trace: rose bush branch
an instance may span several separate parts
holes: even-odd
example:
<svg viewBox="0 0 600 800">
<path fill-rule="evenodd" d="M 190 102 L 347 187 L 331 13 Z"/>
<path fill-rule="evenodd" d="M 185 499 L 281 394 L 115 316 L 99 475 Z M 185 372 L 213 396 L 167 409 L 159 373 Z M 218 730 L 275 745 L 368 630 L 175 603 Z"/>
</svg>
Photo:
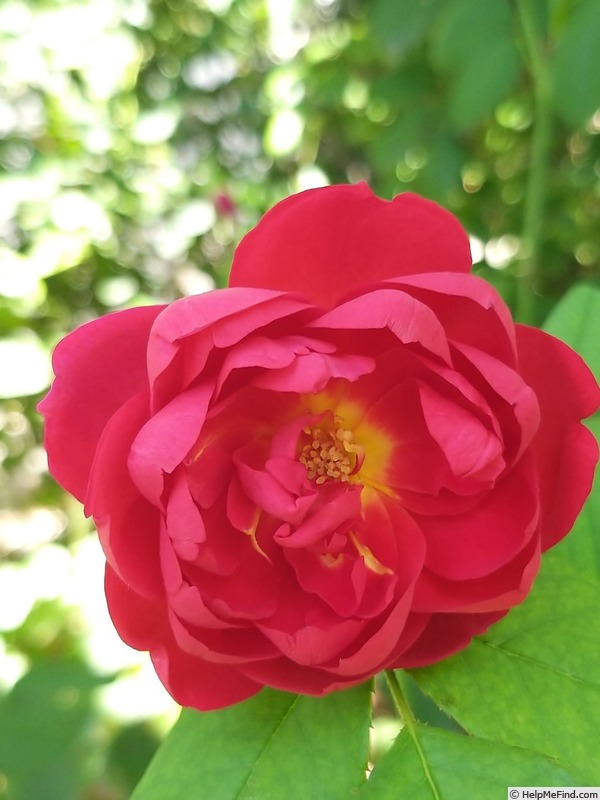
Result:
<svg viewBox="0 0 600 800">
<path fill-rule="evenodd" d="M 543 36 L 539 30 L 534 5 L 530 0 L 515 0 L 522 32 L 526 60 L 533 85 L 533 129 L 530 152 L 530 163 L 525 195 L 521 241 L 521 251 L 518 262 L 517 301 L 516 316 L 521 322 L 538 325 L 541 321 L 537 301 L 540 265 L 540 253 L 544 232 L 544 222 L 552 143 L 553 121 L 552 90 L 552 74 Z"/>
</svg>

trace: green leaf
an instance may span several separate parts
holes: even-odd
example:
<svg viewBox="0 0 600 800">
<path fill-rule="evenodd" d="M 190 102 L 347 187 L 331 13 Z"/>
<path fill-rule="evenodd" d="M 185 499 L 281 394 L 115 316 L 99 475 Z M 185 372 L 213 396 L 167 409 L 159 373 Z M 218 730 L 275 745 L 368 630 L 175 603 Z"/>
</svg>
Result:
<svg viewBox="0 0 600 800">
<path fill-rule="evenodd" d="M 493 3 L 483 3 L 478 0 L 454 0 L 447 4 L 433 29 L 431 40 L 431 62 L 449 82 L 449 117 L 457 131 L 465 131 L 482 121 L 506 96 L 516 83 L 521 67 L 520 57 L 515 46 L 512 28 L 513 20 L 510 7 L 505 0 L 497 0 Z"/>
<path fill-rule="evenodd" d="M 382 170 L 395 166 L 403 157 L 408 149 L 421 139 L 421 115 L 417 112 L 410 115 L 403 115 L 381 135 L 367 146 L 368 153 L 370 160 Z"/>
<path fill-rule="evenodd" d="M 431 199 L 441 202 L 447 199 L 451 192 L 458 190 L 462 191 L 461 176 L 461 169 L 466 159 L 466 154 L 457 141 L 449 135 L 438 131 L 427 148 L 427 160 L 421 174 L 421 186 L 424 190 L 424 194 Z"/>
<path fill-rule="evenodd" d="M 158 752 L 133 795 L 131 800 L 164 800 L 198 798 L 199 786 L 204 797 L 232 800 L 305 800 L 312 797 L 322 800 L 341 800 L 363 781 L 367 760 L 371 684 L 367 683 L 353 689 L 334 693 L 322 698 L 305 697 L 265 689 L 257 696 L 238 705 L 216 712 L 200 713 L 184 709 L 180 719 Z"/>
<path fill-rule="evenodd" d="M 463 800 L 467 798 L 500 796 L 499 789 L 509 785 L 522 786 L 572 786 L 577 784 L 573 776 L 550 759 L 537 753 L 480 739 L 459 735 L 416 724 L 414 739 L 405 727 L 390 750 L 375 767 L 368 781 L 358 793 L 358 800 L 398 800 L 399 796 L 418 800 Z"/>
<path fill-rule="evenodd" d="M 449 100 L 450 118 L 457 130 L 462 131 L 473 127 L 493 112 L 495 108 L 509 93 L 515 84 L 520 70 L 520 59 L 512 40 L 508 38 L 499 38 L 475 50 L 472 59 L 464 62 L 458 71 L 454 82 L 450 89 Z"/>
<path fill-rule="evenodd" d="M 474 54 L 489 44 L 511 35 L 512 15 L 509 3 L 505 0 L 496 0 L 492 3 L 483 3 L 479 0 L 447 0 L 443 5 L 443 10 L 432 29 L 431 42 L 431 58 L 433 65 L 442 72 L 459 68 L 470 62 L 478 62 Z"/>
<path fill-rule="evenodd" d="M 390 57 L 400 57 L 408 50 L 420 44 L 428 31 L 431 22 L 440 4 L 440 0 L 375 0 L 371 13 L 371 27 L 373 38 Z"/>
<path fill-rule="evenodd" d="M 597 345 L 600 341 L 600 289 L 592 284 L 586 283 L 579 283 L 569 290 L 548 316 L 543 327 L 548 332 L 566 342 L 583 357 L 596 376 L 600 377 L 600 349 Z"/>
<path fill-rule="evenodd" d="M 81 795 L 92 753 L 93 743 L 89 735 L 92 718 L 92 693 L 104 680 L 95 676 L 85 667 L 79 663 L 58 661 L 37 664 L 17 682 L 10 693 L 1 699 L 0 706 L 0 772 L 8 784 L 8 797 L 29 800 L 42 797 L 46 800 L 74 800 Z"/>
<path fill-rule="evenodd" d="M 531 750 L 550 757 L 584 783 L 596 784 L 600 778 L 597 758 L 600 751 L 600 674 L 598 668 L 598 643 L 600 639 L 600 586 L 598 580 L 573 568 L 555 551 L 545 555 L 542 571 L 528 599 L 482 637 L 476 639 L 468 649 L 440 664 L 412 672 L 413 676 L 422 689 L 470 733 L 483 738 Z"/>
<path fill-rule="evenodd" d="M 562 36 L 559 40 L 553 67 L 554 95 L 556 110 L 568 125 L 579 126 L 600 107 L 600 60 L 598 56 L 600 49 L 600 2 L 596 0 L 583 0 L 568 19 Z"/>
</svg>

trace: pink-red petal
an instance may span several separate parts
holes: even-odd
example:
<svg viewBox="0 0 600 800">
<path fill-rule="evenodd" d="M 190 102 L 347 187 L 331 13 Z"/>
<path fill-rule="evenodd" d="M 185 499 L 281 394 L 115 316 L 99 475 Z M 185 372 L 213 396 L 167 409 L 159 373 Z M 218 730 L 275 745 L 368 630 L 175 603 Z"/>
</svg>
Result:
<svg viewBox="0 0 600 800">
<path fill-rule="evenodd" d="M 93 516 L 102 546 L 109 562 L 122 580 L 143 596 L 153 598 L 161 596 L 164 591 L 159 561 L 159 543 L 160 517 L 158 511 L 143 498 L 132 481 L 127 466 L 127 459 L 133 438 L 147 417 L 148 409 L 148 398 L 145 392 L 128 399 L 112 417 L 102 433 L 93 464 L 85 508 L 87 514 Z"/>
<path fill-rule="evenodd" d="M 429 307 L 439 320 L 449 340 L 474 346 L 485 351 L 512 367 L 516 365 L 516 350 L 514 326 L 509 309 L 493 287 L 477 276 L 453 272 L 441 274 L 423 274 L 402 278 L 394 282 L 398 287 Z"/>
<path fill-rule="evenodd" d="M 180 705 L 194 708 L 200 711 L 208 711 L 224 708 L 253 696 L 263 688 L 262 684 L 248 678 L 235 666 L 211 663 L 184 652 L 172 639 L 151 651 L 152 662 L 160 679 L 169 693 Z"/>
<path fill-rule="evenodd" d="M 468 272 L 471 266 L 469 242 L 464 230 L 453 216 L 435 204 L 413 194 L 401 194 L 389 202 L 375 197 L 365 183 L 351 185 L 340 185 L 303 192 L 287 198 L 270 210 L 253 230 L 245 236 L 235 252 L 229 285 L 268 288 L 302 293 L 315 305 L 331 307 L 346 293 L 355 287 L 399 276 L 425 272 L 451 271 Z"/>
<path fill-rule="evenodd" d="M 535 474 L 529 459 L 523 459 L 481 502 L 470 511 L 457 515 L 422 517 L 421 524 L 427 543 L 426 566 L 438 575 L 454 580 L 468 580 L 488 575 L 510 561 L 524 546 L 537 530 L 538 514 L 538 501 Z"/>
<path fill-rule="evenodd" d="M 403 344 L 418 344 L 447 363 L 450 363 L 449 347 L 445 331 L 434 313 L 429 307 L 402 291 L 390 288 L 375 288 L 368 293 L 351 299 L 325 313 L 310 323 L 310 327 L 318 329 L 347 330 L 353 331 L 387 329 Z"/>
<path fill-rule="evenodd" d="M 519 325 L 517 329 L 520 372 L 536 393 L 540 406 L 540 426 L 532 444 L 532 451 L 535 457 L 539 476 L 541 511 L 542 550 L 550 548 L 568 533 L 591 489 L 594 471 L 598 458 L 598 445 L 590 431 L 580 424 L 580 420 L 593 414 L 600 406 L 600 389 L 594 377 L 579 355 L 561 341 L 537 329 Z"/>
<path fill-rule="evenodd" d="M 53 365 L 56 378 L 49 393 L 37 407 L 45 418 L 45 443 L 52 475 L 68 491 L 83 503 L 87 487 L 89 474 L 100 435 L 111 416 L 129 398 L 148 387 L 146 352 L 151 326 L 164 306 L 150 306 L 131 309 L 110 314 L 79 327 L 58 344 L 53 355 Z"/>
<path fill-rule="evenodd" d="M 450 656 L 466 647 L 474 636 L 481 634 L 488 630 L 490 626 L 505 615 L 506 611 L 478 614 L 451 614 L 441 613 L 431 615 L 426 628 L 416 641 L 414 645 L 399 657 L 393 666 L 397 668 L 410 669 L 423 666 L 427 666 Z"/>
<path fill-rule="evenodd" d="M 218 350 L 225 356 L 228 349 L 272 323 L 308 310 L 314 315 L 307 304 L 296 297 L 266 290 L 237 288 L 239 289 L 219 290 L 181 299 L 169 305 L 158 317 L 151 333 L 148 350 L 149 375 L 152 388 L 152 408 L 156 411 L 173 397 L 188 388 L 193 381 L 205 372 L 210 355 Z"/>
<path fill-rule="evenodd" d="M 185 459 L 198 437 L 208 409 L 214 386 L 207 382 L 193 388 L 177 396 L 144 424 L 132 444 L 128 460 L 129 471 L 140 492 L 153 504 L 160 508 L 165 476 L 171 474 Z"/>
<path fill-rule="evenodd" d="M 167 620 L 166 607 L 163 602 L 144 598 L 118 576 L 111 566 L 107 562 L 105 572 L 105 579 L 104 583 L 109 613 L 117 631 L 125 643 L 138 650 L 144 651 L 159 645 L 167 634 Z"/>
</svg>

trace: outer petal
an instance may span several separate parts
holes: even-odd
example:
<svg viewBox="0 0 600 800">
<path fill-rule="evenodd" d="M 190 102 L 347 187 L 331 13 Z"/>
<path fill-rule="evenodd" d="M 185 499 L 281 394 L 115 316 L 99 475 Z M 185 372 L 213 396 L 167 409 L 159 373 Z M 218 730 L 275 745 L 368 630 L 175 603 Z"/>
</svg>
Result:
<svg viewBox="0 0 600 800">
<path fill-rule="evenodd" d="M 37 407 L 45 417 L 45 444 L 52 474 L 59 483 L 83 503 L 90 469 L 102 430 L 114 412 L 133 395 L 147 388 L 146 351 L 151 325 L 164 306 L 152 306 L 131 309 L 107 315 L 78 328 L 59 343 L 54 352 L 53 363 L 56 378 L 50 392 Z"/>
<path fill-rule="evenodd" d="M 435 613 L 441 610 L 450 613 L 486 613 L 510 608 L 521 603 L 529 592 L 541 564 L 540 541 L 535 537 L 530 539 L 523 549 L 509 562 L 501 567 L 496 572 L 471 580 L 457 581 L 443 578 L 431 572 L 426 568 L 422 572 L 416 589 L 412 608 L 414 612 Z"/>
<path fill-rule="evenodd" d="M 422 517 L 421 522 L 428 546 L 425 563 L 430 570 L 443 577 L 458 581 L 479 578 L 495 571 L 511 560 L 534 534 L 538 520 L 537 496 L 533 482 L 530 460 L 526 458 L 512 471 L 473 509 L 465 513 L 453 516 L 440 516 Z"/>
<path fill-rule="evenodd" d="M 209 663 L 186 653 L 176 644 L 167 619 L 166 609 L 162 604 L 150 602 L 140 597 L 118 578 L 108 565 L 104 582 L 111 618 L 124 641 L 136 649 L 150 650 L 153 663 L 160 679 L 174 699 L 181 704 L 205 711 L 224 707 L 240 701 L 258 692 L 263 686 L 243 676 L 234 666 Z"/>
<path fill-rule="evenodd" d="M 413 273 L 445 271 L 470 272 L 471 260 L 468 239 L 463 229 L 453 216 L 432 202 L 408 193 L 387 201 L 375 197 L 365 183 L 353 185 L 340 185 L 306 191 L 285 199 L 268 212 L 254 229 L 242 240 L 235 253 L 230 279 L 230 287 L 258 287 L 300 292 L 316 305 L 331 307 L 353 287 Z"/>
<path fill-rule="evenodd" d="M 148 399 L 146 393 L 141 393 L 131 398 L 113 415 L 102 433 L 91 473 L 85 508 L 86 513 L 93 516 L 107 560 L 121 579 L 139 594 L 148 598 L 160 597 L 163 593 L 163 584 L 158 557 L 160 517 L 157 510 L 142 497 L 133 483 L 127 467 L 127 459 L 131 443 L 147 416 Z"/>
<path fill-rule="evenodd" d="M 283 691 L 318 696 L 322 696 L 330 692 L 351 687 L 372 677 L 369 673 L 350 679 L 340 678 L 325 670 L 304 665 L 300 665 L 283 656 L 277 659 L 254 662 L 243 666 L 243 671 L 245 675 L 266 685 Z"/>
<path fill-rule="evenodd" d="M 262 685 L 246 677 L 234 666 L 210 663 L 186 653 L 172 640 L 160 647 L 151 651 L 151 658 L 159 678 L 174 699 L 183 706 L 195 708 L 201 711 L 209 711 L 223 708 L 239 702 L 252 696 L 262 689 Z"/>
<path fill-rule="evenodd" d="M 167 633 L 167 618 L 164 603 L 145 598 L 136 593 L 131 586 L 122 581 L 109 564 L 106 564 L 104 586 L 110 615 L 114 625 L 122 639 L 130 646 L 139 650 L 148 650 L 159 645 Z"/>
<path fill-rule="evenodd" d="M 540 406 L 541 424 L 532 445 L 539 473 L 542 522 L 542 549 L 546 550 L 562 539 L 571 528 L 591 488 L 595 465 L 598 459 L 598 446 L 592 434 L 580 424 L 580 420 L 594 413 L 600 404 L 600 390 L 593 376 L 579 355 L 558 339 L 536 329 L 518 325 L 517 329 L 520 372 L 537 394 Z"/>
<path fill-rule="evenodd" d="M 426 628 L 414 645 L 398 658 L 393 667 L 410 669 L 429 665 L 449 656 L 465 648 L 474 636 L 481 634 L 488 630 L 490 626 L 505 615 L 506 610 L 479 614 L 432 614 Z"/>
<path fill-rule="evenodd" d="M 441 324 L 449 340 L 469 344 L 490 354 L 510 366 L 516 365 L 514 327 L 509 309 L 495 289 L 478 276 L 447 272 L 443 274 L 424 274 L 402 278 L 394 282 L 398 287 L 429 307 Z"/>
</svg>

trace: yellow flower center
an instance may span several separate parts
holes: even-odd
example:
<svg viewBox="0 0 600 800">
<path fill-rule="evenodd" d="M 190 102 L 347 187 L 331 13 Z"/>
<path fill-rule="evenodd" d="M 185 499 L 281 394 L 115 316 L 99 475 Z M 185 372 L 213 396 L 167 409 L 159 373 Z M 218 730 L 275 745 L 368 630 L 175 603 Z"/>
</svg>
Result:
<svg viewBox="0 0 600 800">
<path fill-rule="evenodd" d="M 308 478 L 315 481 L 319 486 L 327 481 L 351 482 L 364 461 L 364 452 L 362 447 L 354 442 L 354 436 L 352 431 L 344 429 L 336 417 L 326 418 L 318 425 L 304 427 L 301 439 L 299 460 L 307 469 Z"/>
</svg>

